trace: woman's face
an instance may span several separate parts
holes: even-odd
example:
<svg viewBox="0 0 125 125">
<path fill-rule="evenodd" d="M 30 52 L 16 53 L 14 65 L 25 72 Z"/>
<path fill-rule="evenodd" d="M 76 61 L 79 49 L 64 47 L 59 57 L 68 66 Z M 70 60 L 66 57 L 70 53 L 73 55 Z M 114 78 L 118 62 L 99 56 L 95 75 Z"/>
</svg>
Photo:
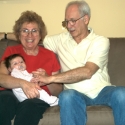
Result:
<svg viewBox="0 0 125 125">
<path fill-rule="evenodd" d="M 40 42 L 41 37 L 39 33 L 39 29 L 37 23 L 33 22 L 31 23 L 27 23 L 27 22 L 23 24 L 20 30 L 20 37 L 19 38 L 22 44 L 26 50 L 30 50 L 34 49 L 38 46 L 39 40 Z"/>
</svg>

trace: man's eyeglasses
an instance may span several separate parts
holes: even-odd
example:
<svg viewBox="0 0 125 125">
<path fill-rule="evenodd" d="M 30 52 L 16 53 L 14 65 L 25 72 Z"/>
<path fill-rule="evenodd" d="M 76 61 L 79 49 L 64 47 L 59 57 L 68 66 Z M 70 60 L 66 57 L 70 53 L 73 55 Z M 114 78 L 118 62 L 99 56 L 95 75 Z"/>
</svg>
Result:
<svg viewBox="0 0 125 125">
<path fill-rule="evenodd" d="M 72 26 L 75 25 L 76 22 L 85 16 L 85 15 L 75 20 L 74 19 L 62 21 L 62 25 L 63 27 L 67 27 L 69 22 L 71 26 L 72 24 Z"/>
<path fill-rule="evenodd" d="M 22 29 L 21 32 L 21 34 L 24 36 L 28 36 L 31 32 L 31 35 L 36 36 L 39 34 L 39 30 L 35 29 L 30 30 L 26 29 Z"/>
</svg>

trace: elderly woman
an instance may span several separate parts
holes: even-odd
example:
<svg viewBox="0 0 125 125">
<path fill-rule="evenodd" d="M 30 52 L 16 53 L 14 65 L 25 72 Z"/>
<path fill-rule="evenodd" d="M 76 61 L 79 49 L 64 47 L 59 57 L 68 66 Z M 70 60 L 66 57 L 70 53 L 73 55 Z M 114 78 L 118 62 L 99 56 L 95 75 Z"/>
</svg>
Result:
<svg viewBox="0 0 125 125">
<path fill-rule="evenodd" d="M 5 66 L 4 61 L 5 58 L 12 54 L 17 54 L 15 53 L 21 54 L 24 58 L 26 62 L 28 72 L 31 72 L 36 70 L 40 68 L 44 70 L 45 70 L 48 75 L 53 75 L 58 73 L 60 69 L 60 66 L 56 58 L 55 54 L 51 51 L 39 46 L 39 42 L 43 40 L 47 33 L 45 25 L 42 19 L 39 15 L 34 12 L 30 11 L 25 11 L 27 12 L 23 12 L 19 19 L 15 22 L 15 24 L 13 28 L 14 33 L 18 41 L 22 42 L 21 43 L 20 45 L 12 46 L 7 48 L 4 53 L 1 60 L 0 67 L 0 87 L 1 85 L 0 92 L 0 125 L 11 125 L 11 120 L 15 117 L 14 125 L 38 125 L 39 120 L 42 118 L 42 115 L 49 106 L 47 103 L 39 99 L 39 94 L 38 90 L 42 88 L 43 89 L 49 94 L 51 95 L 58 96 L 58 95 L 62 90 L 62 84 L 50 84 L 46 86 L 41 87 L 37 84 L 32 83 L 18 78 L 10 77 L 9 72 Z M 18 101 L 11 91 L 12 88 L 22 88 L 22 89 L 28 98 L 28 99 L 20 103 Z"/>
</svg>

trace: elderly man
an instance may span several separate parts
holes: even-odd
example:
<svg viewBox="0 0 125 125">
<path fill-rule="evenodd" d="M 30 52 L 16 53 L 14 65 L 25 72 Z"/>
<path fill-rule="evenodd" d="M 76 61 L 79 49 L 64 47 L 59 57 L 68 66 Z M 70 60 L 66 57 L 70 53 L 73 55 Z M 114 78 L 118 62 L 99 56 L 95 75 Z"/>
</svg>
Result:
<svg viewBox="0 0 125 125">
<path fill-rule="evenodd" d="M 47 84 L 60 83 L 64 83 L 64 90 L 59 96 L 59 101 L 61 120 L 61 125 L 86 125 L 87 120 L 86 107 L 93 105 L 106 105 L 112 107 L 115 123 L 115 125 L 125 125 L 125 87 L 120 87 L 112 86 L 109 80 L 109 77 L 107 69 L 108 56 L 109 48 L 110 44 L 108 39 L 102 36 L 96 35 L 92 29 L 88 27 L 90 19 L 90 8 L 88 4 L 84 1 L 73 1 L 67 4 L 65 11 L 65 20 L 61 23 L 67 28 L 68 32 L 52 36 L 46 37 L 43 44 L 47 48 L 53 51 L 58 55 L 61 66 L 61 71 L 62 73 L 55 75 L 47 77 L 43 76 L 40 79 L 42 85 Z"/>
</svg>

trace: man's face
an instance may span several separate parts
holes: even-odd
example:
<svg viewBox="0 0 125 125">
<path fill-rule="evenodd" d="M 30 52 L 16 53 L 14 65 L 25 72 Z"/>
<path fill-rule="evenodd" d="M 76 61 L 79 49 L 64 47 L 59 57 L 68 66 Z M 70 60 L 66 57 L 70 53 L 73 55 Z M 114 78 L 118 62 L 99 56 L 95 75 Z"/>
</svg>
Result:
<svg viewBox="0 0 125 125">
<path fill-rule="evenodd" d="M 86 15 L 80 15 L 78 8 L 76 5 L 72 5 L 70 6 L 69 6 L 65 13 L 65 19 L 67 22 L 66 29 L 67 27 L 67 29 L 74 39 L 76 39 L 80 37 L 81 39 L 83 37 L 86 32 L 87 32 L 88 28 L 87 29 L 88 22 L 86 22 L 84 18 L 85 18 Z"/>
<path fill-rule="evenodd" d="M 10 68 L 9 68 L 11 72 L 14 68 L 15 68 L 19 70 L 23 70 L 22 71 L 26 69 L 26 65 L 24 61 L 21 57 L 17 57 L 13 59 L 12 59 L 10 63 Z"/>
</svg>

